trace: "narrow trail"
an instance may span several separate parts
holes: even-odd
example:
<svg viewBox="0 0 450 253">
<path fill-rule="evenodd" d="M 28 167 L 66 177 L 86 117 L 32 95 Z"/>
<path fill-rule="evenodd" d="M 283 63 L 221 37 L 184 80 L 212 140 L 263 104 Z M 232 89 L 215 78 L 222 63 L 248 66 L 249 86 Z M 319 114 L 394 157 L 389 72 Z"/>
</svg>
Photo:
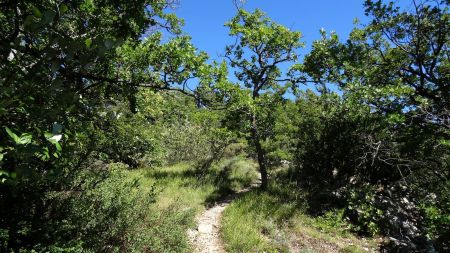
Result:
<svg viewBox="0 0 450 253">
<path fill-rule="evenodd" d="M 197 217 L 197 228 L 194 230 L 188 230 L 188 234 L 189 240 L 191 244 L 194 248 L 196 253 L 225 253 L 224 245 L 223 245 L 220 234 L 220 223 L 222 214 L 225 209 L 234 199 L 256 187 L 256 184 L 230 195 L 219 201 L 214 205 L 204 211 L 201 215 Z"/>
</svg>

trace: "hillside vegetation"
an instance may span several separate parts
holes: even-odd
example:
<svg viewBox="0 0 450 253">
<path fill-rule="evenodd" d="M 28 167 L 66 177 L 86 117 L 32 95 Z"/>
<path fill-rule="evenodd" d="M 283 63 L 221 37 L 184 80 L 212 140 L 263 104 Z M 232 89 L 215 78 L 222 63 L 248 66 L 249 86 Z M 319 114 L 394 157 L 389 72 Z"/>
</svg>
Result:
<svg viewBox="0 0 450 253">
<path fill-rule="evenodd" d="M 399 8 L 395 1 L 367 0 L 362 3 L 369 22 L 357 24 L 348 37 L 323 30 L 306 55 L 298 54 L 305 45 L 300 31 L 293 31 L 271 19 L 261 10 L 248 11 L 238 4 L 234 18 L 225 23 L 234 44 L 225 45 L 221 62 L 214 61 L 191 42 L 191 37 L 183 31 L 182 22 L 171 10 L 176 0 L 82 0 L 66 1 L 26 0 L 0 2 L 0 185 L 0 252 L 192 252 L 196 246 L 190 243 L 188 231 L 197 230 L 197 219 L 206 210 L 227 199 L 227 205 L 220 214 L 219 238 L 227 252 L 449 252 L 450 245 L 450 17 L 448 0 L 424 1 L 411 0 L 410 8 Z"/>
</svg>

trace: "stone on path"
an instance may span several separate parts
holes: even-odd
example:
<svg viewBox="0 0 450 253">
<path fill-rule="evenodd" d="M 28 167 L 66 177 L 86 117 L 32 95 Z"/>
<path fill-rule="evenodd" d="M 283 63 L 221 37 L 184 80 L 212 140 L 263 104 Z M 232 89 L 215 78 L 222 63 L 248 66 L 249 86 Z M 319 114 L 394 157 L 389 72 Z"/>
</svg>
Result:
<svg viewBox="0 0 450 253">
<path fill-rule="evenodd" d="M 200 224 L 198 227 L 198 232 L 206 234 L 211 233 L 212 233 L 213 227 L 213 225 L 211 224 Z"/>
</svg>

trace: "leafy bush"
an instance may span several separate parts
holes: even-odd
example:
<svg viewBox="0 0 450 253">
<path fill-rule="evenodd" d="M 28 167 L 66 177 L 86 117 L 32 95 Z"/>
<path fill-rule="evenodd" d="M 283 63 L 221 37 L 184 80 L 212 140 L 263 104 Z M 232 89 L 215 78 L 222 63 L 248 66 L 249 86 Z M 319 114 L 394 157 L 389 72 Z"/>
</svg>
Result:
<svg viewBox="0 0 450 253">
<path fill-rule="evenodd" d="M 230 190 L 237 191 L 249 186 L 258 179 L 258 175 L 257 165 L 254 161 L 247 159 L 241 156 L 237 156 L 229 158 L 223 159 L 218 161 L 211 166 L 209 173 L 217 174 L 216 181 L 220 187 L 224 190 Z"/>
<path fill-rule="evenodd" d="M 328 211 L 323 215 L 316 218 L 316 222 L 315 224 L 318 228 L 323 229 L 347 229 L 349 226 L 348 222 L 346 222 L 345 211 L 345 209 L 335 209 Z"/>
<path fill-rule="evenodd" d="M 176 123 L 171 125 L 161 134 L 164 141 L 163 144 L 166 151 L 166 162 L 169 164 L 173 164 L 184 161 L 200 161 L 209 158 L 210 154 L 208 138 L 204 128 L 197 124 L 189 122 L 185 122 L 180 124 Z"/>
<path fill-rule="evenodd" d="M 435 241 L 436 247 L 438 251 L 446 252 L 450 249 L 450 182 L 446 182 L 441 188 L 438 194 L 433 193 L 429 193 L 428 196 L 422 204 L 421 208 L 424 214 L 426 230 L 428 235 L 431 239 Z"/>
<path fill-rule="evenodd" d="M 360 233 L 367 234 L 372 236 L 380 233 L 379 225 L 384 216 L 383 210 L 378 206 L 376 206 L 376 193 L 374 189 L 370 187 L 360 188 L 360 189 L 351 191 L 349 199 L 348 211 L 347 215 L 351 217 L 354 224 L 353 229 Z"/>
<path fill-rule="evenodd" d="M 97 149 L 100 153 L 100 158 L 102 154 L 107 155 L 103 159 L 108 162 L 121 162 L 126 164 L 133 168 L 140 166 L 156 166 L 161 165 L 163 157 L 163 151 L 161 145 L 160 137 L 158 135 L 159 128 L 143 119 L 140 114 L 134 115 L 126 114 L 123 116 L 109 119 L 107 123 L 108 125 L 103 133 L 98 133 L 97 138 L 100 139 Z"/>
<path fill-rule="evenodd" d="M 185 229 L 192 224 L 192 214 L 182 211 L 175 204 L 161 210 L 154 205 L 156 197 L 154 188 L 143 187 L 138 178 L 130 176 L 123 164 L 112 164 L 106 165 L 98 163 L 89 170 L 84 170 L 73 176 L 68 187 L 57 191 L 45 192 L 45 199 L 46 204 L 45 213 L 41 213 L 32 206 L 28 209 L 18 210 L 19 206 L 11 206 L 8 215 L 17 215 L 17 221 L 8 225 L 4 223 L 9 221 L 3 215 L 0 236 L 2 240 L 0 244 L 7 253 L 11 250 L 61 252 L 188 252 L 189 247 L 186 243 Z M 20 215 L 32 211 L 33 215 Z"/>
</svg>

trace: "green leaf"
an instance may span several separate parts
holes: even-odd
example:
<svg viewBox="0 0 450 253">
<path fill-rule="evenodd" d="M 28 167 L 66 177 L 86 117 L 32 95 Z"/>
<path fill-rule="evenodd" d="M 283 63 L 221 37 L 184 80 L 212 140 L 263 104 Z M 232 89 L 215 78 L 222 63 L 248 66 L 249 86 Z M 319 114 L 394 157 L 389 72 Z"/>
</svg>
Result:
<svg viewBox="0 0 450 253">
<path fill-rule="evenodd" d="M 53 134 L 48 132 L 45 132 L 44 135 L 46 139 L 51 139 L 49 138 L 53 137 Z"/>
<path fill-rule="evenodd" d="M 85 44 L 87 48 L 90 48 L 92 44 L 92 39 L 89 38 L 85 40 Z"/>
<path fill-rule="evenodd" d="M 84 3 L 82 3 L 80 7 L 81 7 L 81 9 L 86 11 L 91 12 L 93 11 L 95 6 L 94 7 L 94 3 L 93 0 L 85 0 Z"/>
<path fill-rule="evenodd" d="M 31 143 L 32 137 L 32 135 L 28 133 L 25 133 L 21 135 L 19 141 L 18 145 L 19 144 L 24 145 Z"/>
<path fill-rule="evenodd" d="M 41 12 L 36 6 L 32 6 L 32 10 L 33 14 L 35 17 L 40 18 L 42 17 L 42 13 Z"/>
<path fill-rule="evenodd" d="M 441 139 L 440 142 L 440 144 L 445 146 L 450 147 L 450 140 Z"/>
<path fill-rule="evenodd" d="M 7 133 L 13 141 L 17 144 L 19 144 L 20 140 L 20 138 L 7 127 L 5 127 L 5 129 Z"/>
<path fill-rule="evenodd" d="M 61 15 L 62 15 L 66 12 L 68 11 L 68 6 L 65 4 L 61 4 L 59 8 Z"/>
<path fill-rule="evenodd" d="M 57 150 L 57 151 L 61 152 L 62 151 L 62 147 L 61 147 L 60 143 L 56 142 L 55 145 L 55 146 Z"/>
</svg>

